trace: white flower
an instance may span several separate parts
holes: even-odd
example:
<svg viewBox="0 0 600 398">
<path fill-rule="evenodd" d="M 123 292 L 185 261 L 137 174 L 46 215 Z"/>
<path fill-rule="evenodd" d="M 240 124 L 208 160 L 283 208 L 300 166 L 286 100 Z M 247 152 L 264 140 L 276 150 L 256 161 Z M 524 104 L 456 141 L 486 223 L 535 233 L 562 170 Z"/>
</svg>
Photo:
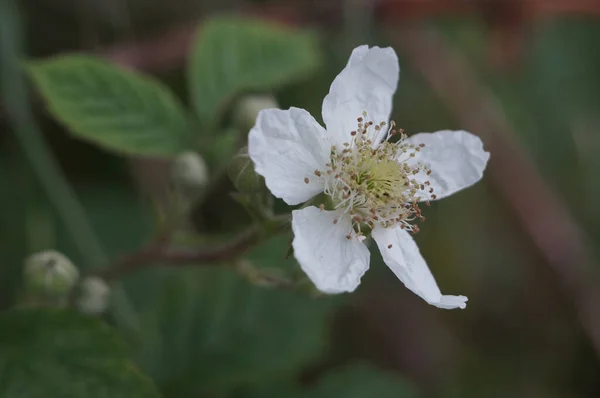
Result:
<svg viewBox="0 0 600 398">
<path fill-rule="evenodd" d="M 440 131 L 433 133 L 422 133 L 409 137 L 388 122 L 399 75 L 398 59 L 393 49 L 361 46 L 354 50 L 345 68 L 336 78 L 323 102 L 322 114 L 326 130 L 305 110 L 292 107 L 288 110 L 270 109 L 261 111 L 249 136 L 249 155 L 270 191 L 290 205 L 300 204 L 318 195 L 325 198 L 319 208 L 312 206 L 293 211 L 294 253 L 300 265 L 319 290 L 330 294 L 354 291 L 369 266 L 369 251 L 363 242 L 369 231 L 379 247 L 384 261 L 405 286 L 430 304 L 447 309 L 466 307 L 467 297 L 442 295 L 410 232 L 418 232 L 415 222 L 423 219 L 418 203 L 448 196 L 475 183 L 481 178 L 489 157 L 479 138 L 465 131 Z"/>
</svg>

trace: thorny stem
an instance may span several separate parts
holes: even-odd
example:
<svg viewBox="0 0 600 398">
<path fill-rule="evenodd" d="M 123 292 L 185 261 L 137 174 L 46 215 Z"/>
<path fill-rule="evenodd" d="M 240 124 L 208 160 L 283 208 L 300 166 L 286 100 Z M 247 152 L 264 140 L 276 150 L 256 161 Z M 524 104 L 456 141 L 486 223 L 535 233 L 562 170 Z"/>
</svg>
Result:
<svg viewBox="0 0 600 398">
<path fill-rule="evenodd" d="M 229 241 L 216 246 L 193 249 L 172 248 L 169 241 L 162 238 L 156 239 L 140 249 L 124 256 L 107 268 L 94 274 L 109 281 L 119 279 L 132 272 L 154 265 L 162 265 L 166 267 L 193 266 L 197 267 L 212 266 L 235 260 L 244 254 L 247 250 L 281 231 L 281 229 L 290 222 L 289 214 L 276 216 L 264 223 L 251 226 Z"/>
</svg>

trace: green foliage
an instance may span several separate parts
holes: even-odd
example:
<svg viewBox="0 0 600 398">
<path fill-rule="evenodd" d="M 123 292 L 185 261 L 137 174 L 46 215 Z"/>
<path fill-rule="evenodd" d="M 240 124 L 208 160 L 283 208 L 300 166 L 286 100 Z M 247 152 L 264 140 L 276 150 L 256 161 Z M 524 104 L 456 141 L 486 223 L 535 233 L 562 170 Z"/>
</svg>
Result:
<svg viewBox="0 0 600 398">
<path fill-rule="evenodd" d="M 598 163 L 597 149 L 600 144 L 596 133 L 599 120 L 598 111 L 600 104 L 600 93 L 597 88 L 600 83 L 598 71 L 600 67 L 600 47 L 596 44 L 600 37 L 600 28 L 595 21 L 575 20 L 564 19 L 540 23 L 532 32 L 532 41 L 526 60 L 525 79 L 531 88 L 527 93 L 536 128 L 524 130 L 526 143 L 533 152 L 546 175 L 574 205 L 579 206 L 582 198 L 590 194 L 587 205 L 590 213 L 594 213 L 599 196 L 600 186 L 596 182 Z"/>
<path fill-rule="evenodd" d="M 301 386 L 291 380 L 286 384 L 279 384 L 269 383 L 263 386 L 252 389 L 242 389 L 233 394 L 231 398 L 368 398 L 372 397 L 381 398 L 412 398 L 417 396 L 412 387 L 400 378 L 392 374 L 388 374 L 371 366 L 360 363 L 356 363 L 340 368 L 334 369 L 322 375 L 313 385 L 306 387 Z"/>
<path fill-rule="evenodd" d="M 168 88 L 152 78 L 138 73 L 131 72 L 92 57 L 76 55 L 67 55 L 46 60 L 29 62 L 28 68 L 33 79 L 54 117 L 63 122 L 74 136 L 87 140 L 113 151 L 132 155 L 155 156 L 165 157 L 174 155 L 191 146 L 191 130 L 181 105 Z"/>
<path fill-rule="evenodd" d="M 50 397 L 73 398 L 157 398 L 159 394 L 149 379 L 137 371 L 129 357 L 127 348 L 115 332 L 98 320 L 67 311 L 59 310 L 29 309 L 17 309 L 0 314 L 0 395 L 4 398 L 45 398 Z"/>
<path fill-rule="evenodd" d="M 405 398 L 416 397 L 416 394 L 409 385 L 391 374 L 387 374 L 374 368 L 361 364 L 356 364 L 332 372 L 321 379 L 318 384 L 307 393 L 301 396 L 304 398 L 362 398 L 368 397 L 387 398 Z"/>
<path fill-rule="evenodd" d="M 243 91 L 270 91 L 281 85 L 308 75 L 319 65 L 320 59 L 315 39 L 313 35 L 286 27 L 240 18 L 222 17 L 206 21 L 199 30 L 192 51 L 188 73 L 192 103 L 199 119 L 204 125 L 215 126 L 222 115 L 226 105 L 238 94 Z"/>
<path fill-rule="evenodd" d="M 187 397 L 200 392 L 225 393 L 244 383 L 263 383 L 293 376 L 323 353 L 328 325 L 327 319 L 335 302 L 330 299 L 313 299 L 299 293 L 253 286 L 236 275 L 234 270 L 220 268 L 183 271 L 159 275 L 163 288 L 152 293 L 153 298 L 142 311 L 144 338 L 140 343 L 140 362 L 160 383 L 169 397 Z M 250 255 L 257 263 L 279 265 L 273 262 L 283 260 L 287 246 L 287 239 L 278 236 Z M 294 263 L 289 260 L 287 266 L 291 267 Z"/>
</svg>

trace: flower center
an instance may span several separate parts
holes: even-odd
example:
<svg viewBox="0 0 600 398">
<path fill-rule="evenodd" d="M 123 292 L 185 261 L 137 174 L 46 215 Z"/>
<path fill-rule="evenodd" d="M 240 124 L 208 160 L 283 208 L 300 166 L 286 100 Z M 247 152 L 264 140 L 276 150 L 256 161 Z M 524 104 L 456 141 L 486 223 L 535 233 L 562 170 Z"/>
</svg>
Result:
<svg viewBox="0 0 600 398">
<path fill-rule="evenodd" d="M 395 130 L 393 121 L 386 133 L 386 122 L 376 124 L 359 117 L 356 131 L 350 132 L 351 139 L 340 148 L 335 146 L 331 148 L 330 161 L 324 170 L 315 170 L 315 176 L 324 178 L 325 188 L 324 192 L 330 197 L 335 208 L 343 210 L 344 215 L 351 217 L 353 228 L 359 237 L 363 236 L 362 230 L 365 226 L 372 229 L 377 225 L 386 228 L 397 225 L 414 233 L 420 230 L 413 222 L 417 220 L 424 221 L 418 202 L 424 199 L 435 199 L 429 181 L 419 182 L 414 177 L 421 172 L 432 173 L 427 167 L 414 159 L 416 154 L 424 145 L 414 145 L 406 142 L 407 137 L 402 130 Z M 377 134 L 386 134 L 385 138 L 374 147 L 371 137 Z"/>
</svg>

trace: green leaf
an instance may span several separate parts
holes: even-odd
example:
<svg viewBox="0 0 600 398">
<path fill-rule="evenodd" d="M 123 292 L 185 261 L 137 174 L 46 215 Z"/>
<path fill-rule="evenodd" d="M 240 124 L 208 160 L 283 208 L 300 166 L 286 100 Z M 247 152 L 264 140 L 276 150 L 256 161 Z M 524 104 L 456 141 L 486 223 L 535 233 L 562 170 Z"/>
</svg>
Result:
<svg viewBox="0 0 600 398">
<path fill-rule="evenodd" d="M 172 273 L 166 272 L 156 275 L 163 288 L 152 293 L 142 314 L 144 338 L 140 343 L 139 359 L 145 369 L 156 378 L 168 397 L 196 396 L 201 393 L 227 393 L 239 385 L 262 383 L 295 375 L 303 368 L 317 359 L 324 351 L 328 326 L 327 320 L 336 301 L 328 298 L 314 299 L 296 292 L 253 286 L 238 276 L 233 269 L 215 268 L 181 270 Z M 257 264 L 262 259 L 266 262 L 284 261 L 288 240 L 276 237 L 252 255 Z M 287 261 L 289 267 L 295 266 L 292 261 Z"/>
<path fill-rule="evenodd" d="M 164 157 L 175 155 L 191 146 L 191 133 L 185 113 L 180 103 L 165 85 L 150 77 L 133 72 L 92 57 L 77 55 L 68 55 L 40 61 L 28 62 L 28 69 L 38 89 L 47 102 L 50 112 L 68 127 L 74 136 L 91 142 L 113 151 L 131 155 L 154 156 Z"/>
<path fill-rule="evenodd" d="M 98 320 L 68 311 L 36 309 L 17 309 L 0 314 L 0 396 L 4 398 L 45 398 L 50 397 L 73 398 L 158 398 L 159 394 L 148 378 L 138 372 L 128 357 L 128 350 L 123 342 L 112 329 Z"/>
<path fill-rule="evenodd" d="M 411 398 L 417 396 L 414 390 L 405 382 L 401 379 L 392 375 L 364 364 L 355 364 L 345 368 L 334 371 L 326 375 L 319 381 L 318 385 L 302 396 L 305 398 L 362 398 L 366 397 L 389 398 Z"/>
<path fill-rule="evenodd" d="M 262 21 L 230 17 L 219 17 L 206 22 L 198 31 L 193 48 L 188 72 L 191 89 L 191 98 L 198 117 L 203 124 L 215 125 L 225 108 L 235 95 L 245 91 L 268 91 L 276 89 L 282 85 L 306 76 L 316 68 L 320 62 L 315 37 L 311 34 L 291 28 Z"/>
<path fill-rule="evenodd" d="M 417 394 L 414 388 L 397 376 L 375 368 L 364 363 L 356 363 L 325 373 L 313 386 L 303 387 L 294 379 L 284 380 L 265 380 L 264 385 L 254 386 L 244 386 L 235 391 L 230 398 L 259 398 L 266 397 L 289 398 L 363 398 L 367 397 L 386 398 L 416 398 Z"/>
</svg>

